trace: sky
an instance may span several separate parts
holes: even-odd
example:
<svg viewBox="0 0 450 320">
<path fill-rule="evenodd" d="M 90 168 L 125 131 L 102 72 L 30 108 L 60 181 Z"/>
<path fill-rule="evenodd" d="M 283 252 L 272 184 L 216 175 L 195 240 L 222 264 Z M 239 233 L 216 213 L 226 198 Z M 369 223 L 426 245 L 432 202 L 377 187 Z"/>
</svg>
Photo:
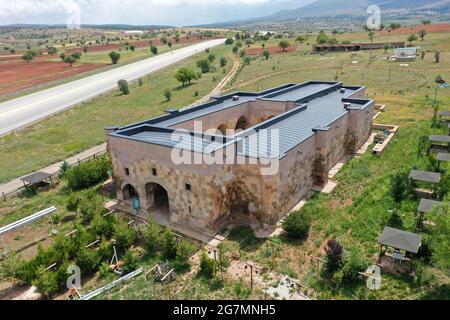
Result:
<svg viewBox="0 0 450 320">
<path fill-rule="evenodd" d="M 162 25 L 181 26 L 231 21 L 242 19 L 266 16 L 281 10 L 298 8 L 315 0 L 0 0 L 0 25 L 23 23 L 32 24 L 59 24 L 64 23 L 76 16 L 82 24 L 121 24 L 144 25 Z"/>
</svg>

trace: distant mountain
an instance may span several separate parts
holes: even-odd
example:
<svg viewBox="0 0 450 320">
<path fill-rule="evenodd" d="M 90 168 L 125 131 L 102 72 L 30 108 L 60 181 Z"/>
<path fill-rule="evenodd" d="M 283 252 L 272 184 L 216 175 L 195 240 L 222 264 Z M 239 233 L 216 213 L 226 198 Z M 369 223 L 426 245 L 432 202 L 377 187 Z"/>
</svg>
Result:
<svg viewBox="0 0 450 320">
<path fill-rule="evenodd" d="M 81 27 L 84 28 L 100 29 L 113 30 L 137 30 L 160 29 L 166 29 L 173 28 L 172 26 L 154 25 L 139 25 L 139 26 L 123 24 L 108 24 L 102 25 L 86 24 L 82 24 Z M 12 24 L 8 25 L 0 25 L 0 28 L 20 29 L 24 29 L 31 28 L 29 29 L 44 28 L 64 28 L 67 26 L 64 24 L 55 24 L 51 25 L 39 24 Z"/>
<path fill-rule="evenodd" d="M 411 11 L 429 10 L 442 11 L 450 11 L 450 0 L 350 0 L 319 0 L 311 4 L 297 9 L 280 11 L 270 16 L 263 18 L 265 20 L 270 20 L 274 21 L 313 17 L 338 16 L 358 16 L 367 15 L 366 11 L 369 5 L 378 5 L 383 10 L 396 11 L 394 10 Z"/>
</svg>

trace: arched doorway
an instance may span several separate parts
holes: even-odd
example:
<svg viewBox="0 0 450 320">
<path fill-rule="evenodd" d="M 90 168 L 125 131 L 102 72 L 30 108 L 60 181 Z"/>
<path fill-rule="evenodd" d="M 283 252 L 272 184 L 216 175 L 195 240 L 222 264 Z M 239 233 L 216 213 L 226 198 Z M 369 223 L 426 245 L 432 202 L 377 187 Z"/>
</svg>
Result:
<svg viewBox="0 0 450 320">
<path fill-rule="evenodd" d="M 126 201 L 130 201 L 134 198 L 136 197 L 139 198 L 139 195 L 136 190 L 132 185 L 128 184 L 123 188 L 123 199 Z"/>
<path fill-rule="evenodd" d="M 169 214 L 169 198 L 168 193 L 166 189 L 160 185 L 156 183 L 148 183 L 145 187 L 146 195 L 150 210 L 155 210 L 161 213 Z"/>
<path fill-rule="evenodd" d="M 227 134 L 227 130 L 229 130 L 229 127 L 225 124 L 221 124 L 217 129 L 217 131 L 221 133 L 222 135 L 226 136 Z"/>
<path fill-rule="evenodd" d="M 246 116 L 241 116 L 238 121 L 236 125 L 235 131 L 236 130 L 245 130 L 249 128 L 249 122 Z"/>
</svg>

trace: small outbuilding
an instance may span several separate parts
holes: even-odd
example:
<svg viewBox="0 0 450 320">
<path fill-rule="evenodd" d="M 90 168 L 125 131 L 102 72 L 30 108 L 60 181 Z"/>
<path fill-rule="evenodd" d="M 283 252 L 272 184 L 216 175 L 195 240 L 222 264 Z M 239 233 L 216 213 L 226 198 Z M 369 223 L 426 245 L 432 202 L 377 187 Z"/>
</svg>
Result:
<svg viewBox="0 0 450 320">
<path fill-rule="evenodd" d="M 394 54 L 391 58 L 391 60 L 401 62 L 406 62 L 415 61 L 416 59 L 418 49 L 416 48 L 397 48 L 394 50 Z"/>
<path fill-rule="evenodd" d="M 393 248 L 392 258 L 401 262 L 405 260 L 406 255 L 410 255 L 417 254 L 422 244 L 422 236 L 420 235 L 389 227 L 385 227 L 385 228 L 379 239 L 379 243 L 381 246 L 381 255 L 385 254 L 388 248 Z"/>
<path fill-rule="evenodd" d="M 437 153 L 442 152 L 446 152 L 450 151 L 450 135 L 432 135 L 429 137 L 430 147 L 429 151 L 432 152 Z"/>
<path fill-rule="evenodd" d="M 438 113 L 439 120 L 441 123 L 448 124 L 449 128 L 450 126 L 450 111 L 443 111 Z"/>
<path fill-rule="evenodd" d="M 440 183 L 442 176 L 440 173 L 428 172 L 426 171 L 412 170 L 409 177 L 413 183 L 414 191 L 420 196 L 427 198 L 431 198 L 434 194 L 437 185 Z M 420 188 L 417 184 L 422 184 L 433 185 L 433 189 L 424 188 Z"/>
<path fill-rule="evenodd" d="M 24 187 L 27 188 L 31 186 L 42 187 L 49 186 L 52 182 L 52 175 L 45 172 L 39 171 L 24 177 L 20 179 L 23 183 Z"/>
<path fill-rule="evenodd" d="M 431 212 L 437 207 L 443 204 L 442 202 L 434 201 L 436 200 L 425 199 L 421 199 L 418 209 L 419 215 L 420 215 L 419 220 L 419 222 L 422 222 L 424 219 L 424 215 Z"/>
</svg>

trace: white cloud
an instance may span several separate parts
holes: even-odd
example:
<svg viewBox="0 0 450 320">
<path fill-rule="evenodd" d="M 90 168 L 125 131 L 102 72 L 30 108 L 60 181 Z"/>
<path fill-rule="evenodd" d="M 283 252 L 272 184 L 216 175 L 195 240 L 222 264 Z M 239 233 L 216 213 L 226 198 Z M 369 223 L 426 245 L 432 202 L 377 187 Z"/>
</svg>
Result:
<svg viewBox="0 0 450 320">
<path fill-rule="evenodd" d="M 69 16 L 81 12 L 82 23 L 128 23 L 155 22 L 159 24 L 182 23 L 190 23 L 190 21 L 202 21 L 209 22 L 236 17 L 240 18 L 252 15 L 266 14 L 265 8 L 273 9 L 283 9 L 284 3 L 296 4 L 300 5 L 304 2 L 313 0 L 0 0 L 0 24 L 15 23 L 62 23 Z M 253 8 L 250 10 L 239 10 L 245 6 Z"/>
</svg>

